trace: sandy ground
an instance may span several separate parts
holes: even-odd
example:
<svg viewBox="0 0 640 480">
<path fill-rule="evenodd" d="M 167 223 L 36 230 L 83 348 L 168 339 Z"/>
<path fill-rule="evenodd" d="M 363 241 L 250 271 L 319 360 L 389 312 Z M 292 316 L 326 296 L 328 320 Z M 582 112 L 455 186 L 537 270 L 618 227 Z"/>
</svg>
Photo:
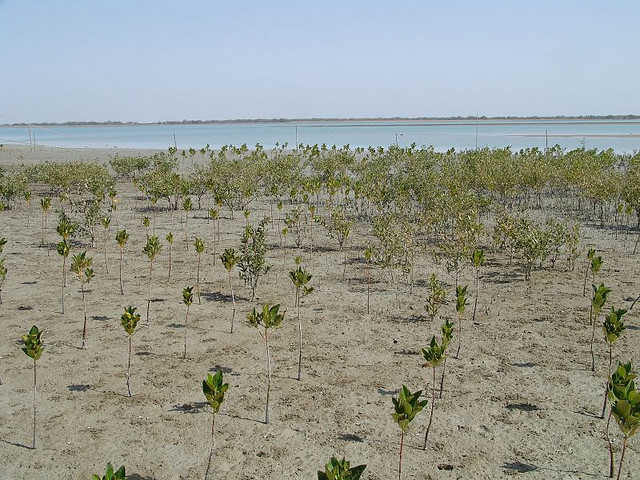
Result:
<svg viewBox="0 0 640 480">
<path fill-rule="evenodd" d="M 96 275 L 87 298 L 89 349 L 81 350 L 82 306 L 78 283 L 70 273 L 65 295 L 66 315 L 60 311 L 62 257 L 40 245 L 40 200 L 35 197 L 29 212 L 21 201 L 15 210 L 0 212 L 0 235 L 9 239 L 4 253 L 9 271 L 0 308 L 0 441 L 0 479 L 86 479 L 104 469 L 107 462 L 126 465 L 129 479 L 203 479 L 209 451 L 211 415 L 200 386 L 207 374 L 221 368 L 230 387 L 217 423 L 212 479 L 313 479 L 332 454 L 369 465 L 363 478 L 373 480 L 397 479 L 399 431 L 392 419 L 392 398 L 403 383 L 414 389 L 431 387 L 420 350 L 439 329 L 441 319 L 431 324 L 423 310 L 429 275 L 434 271 L 451 287 L 453 280 L 426 255 L 419 259 L 413 293 L 403 286 L 397 295 L 380 270 L 374 268 L 370 315 L 366 313 L 366 272 L 360 253 L 368 232 L 362 224 L 354 230 L 345 277 L 338 245 L 319 227 L 314 230 L 316 250 L 279 249 L 277 229 L 269 229 L 271 273 L 259 282 L 256 302 L 250 303 L 250 291 L 237 276 L 238 312 L 235 332 L 230 334 L 231 303 L 224 270 L 213 254 L 214 225 L 207 222 L 205 210 L 190 212 L 188 250 L 184 247 L 183 212 L 161 211 L 154 231 L 163 239 L 169 230 L 175 234 L 171 282 L 167 280 L 168 247 L 166 243 L 154 266 L 150 324 L 144 325 L 149 261 L 142 251 L 146 232 L 141 225 L 144 203 L 129 183 L 118 183 L 120 205 L 111 227 L 107 249 L 109 274 L 105 268 L 100 226 L 96 249 L 87 249 L 94 258 Z M 434 421 L 426 451 L 421 448 L 429 411 L 417 416 L 406 437 L 403 479 L 485 479 L 489 478 L 562 479 L 606 478 L 608 454 L 600 412 L 606 371 L 605 345 L 598 330 L 596 373 L 590 372 L 588 299 L 582 296 L 583 266 L 569 272 L 562 263 L 554 269 L 534 270 L 531 282 L 525 282 L 518 265 L 487 245 L 476 323 L 465 313 L 461 357 L 448 359 L 444 396 L 436 401 Z M 613 289 L 609 305 L 627 308 L 640 291 L 638 256 L 629 256 L 634 238 L 584 224 L 583 245 L 596 247 L 605 260 L 598 278 Z M 270 425 L 263 424 L 267 364 L 262 339 L 244 320 L 247 311 L 260 302 L 281 303 L 288 311 L 282 327 L 271 336 L 274 370 Z M 293 292 L 287 274 L 301 253 L 316 291 L 302 301 L 304 351 L 302 380 L 297 382 L 297 336 Z M 32 402 L 32 362 L 22 353 L 19 339 L 34 323 L 44 330 L 46 348 L 39 363 L 37 450 L 31 450 Z M 0 152 L 0 165 L 47 160 L 106 160 L 114 151 L 45 149 L 34 153 L 5 147 Z M 185 312 L 181 289 L 195 282 L 197 258 L 192 244 L 195 234 L 205 239 L 202 275 L 202 303 L 191 306 L 188 330 L 188 359 L 182 360 Z M 118 320 L 125 306 L 135 305 L 144 316 L 133 342 L 132 398 L 126 396 L 127 338 Z M 639 307 L 626 316 L 628 328 L 616 348 L 618 357 L 639 364 Z M 233 222 L 223 209 L 221 244 L 216 248 L 239 247 L 244 218 L 240 214 Z M 125 296 L 118 289 L 118 249 L 113 237 L 123 227 L 130 232 L 123 269 Z M 630 440 L 622 478 L 634 478 L 640 470 L 640 439 Z M 251 214 L 252 223 L 269 213 L 267 203 L 260 203 Z M 470 284 L 470 302 L 474 295 L 472 269 L 466 269 L 460 282 Z M 52 245 L 57 239 L 52 211 L 46 238 Z M 455 311 L 451 293 L 441 315 L 453 318 Z M 72 254 L 88 247 L 76 244 Z"/>
</svg>

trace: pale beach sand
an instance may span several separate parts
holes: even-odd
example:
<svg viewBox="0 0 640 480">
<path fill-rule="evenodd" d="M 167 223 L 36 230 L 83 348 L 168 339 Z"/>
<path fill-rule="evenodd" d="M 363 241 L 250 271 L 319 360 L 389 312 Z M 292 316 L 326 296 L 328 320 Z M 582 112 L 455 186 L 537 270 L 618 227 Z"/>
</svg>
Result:
<svg viewBox="0 0 640 480">
<path fill-rule="evenodd" d="M 399 430 L 391 418 L 393 397 L 403 383 L 413 390 L 426 388 L 430 378 L 420 351 L 440 329 L 442 317 L 455 318 L 455 295 L 450 292 L 440 320 L 429 322 L 424 307 L 429 275 L 435 271 L 451 291 L 453 279 L 426 254 L 420 254 L 412 293 L 403 284 L 397 294 L 379 268 L 374 268 L 370 315 L 366 313 L 366 273 L 361 251 L 370 234 L 363 223 L 355 226 L 348 254 L 348 265 L 343 279 L 343 254 L 320 226 L 314 230 L 316 249 L 278 248 L 278 232 L 269 227 L 271 273 L 259 282 L 256 302 L 250 302 L 251 291 L 234 275 L 238 306 L 235 333 L 229 334 L 231 307 L 226 272 L 213 255 L 214 224 L 206 221 L 206 209 L 192 211 L 189 218 L 189 249 L 184 248 L 183 212 L 163 209 L 158 215 L 155 231 L 165 245 L 154 266 L 150 325 L 144 325 L 149 261 L 142 251 L 146 233 L 141 224 L 147 203 L 128 181 L 117 182 L 119 204 L 108 238 L 108 274 L 103 259 L 102 226 L 98 231 L 96 248 L 74 244 L 72 255 L 86 248 L 94 258 L 95 277 L 87 297 L 89 349 L 81 350 L 82 306 L 78 283 L 70 272 L 65 294 L 66 314 L 60 314 L 62 257 L 40 245 L 41 215 L 37 191 L 29 211 L 20 200 L 14 210 L 0 211 L 0 236 L 8 239 L 4 254 L 8 271 L 0 307 L 0 480 L 88 479 L 92 473 L 103 473 L 107 462 L 126 466 L 130 479 L 203 479 L 207 463 L 211 416 L 200 386 L 207 374 L 221 368 L 230 387 L 217 422 L 212 479 L 312 479 L 333 454 L 368 466 L 362 480 L 396 479 Z M 605 478 L 609 454 L 604 434 L 606 421 L 596 417 L 602 406 L 607 357 L 601 331 L 597 330 L 597 372 L 590 372 L 588 299 L 582 296 L 584 257 L 573 272 L 564 263 L 533 271 L 532 282 L 524 282 L 520 267 L 485 241 L 487 264 L 482 270 L 479 306 L 475 325 L 470 320 L 472 306 L 466 309 L 460 359 L 448 358 L 444 396 L 437 400 L 427 451 L 421 447 L 429 412 L 418 415 L 405 440 L 403 479 L 479 479 L 521 477 L 527 480 Z M 608 306 L 627 307 L 640 292 L 640 256 L 630 255 L 636 232 L 615 237 L 613 230 L 582 223 L 583 246 L 594 246 L 605 260 L 598 278 L 613 290 Z M 283 326 L 271 336 L 274 371 L 270 425 L 263 424 L 266 377 L 265 349 L 259 334 L 247 325 L 244 318 L 253 306 L 263 302 L 280 303 L 288 310 Z M 42 148 L 2 147 L 0 165 L 9 168 L 46 161 L 108 161 L 112 155 L 147 155 L 150 151 Z M 304 345 L 302 381 L 296 381 L 297 337 L 293 291 L 287 273 L 301 254 L 316 290 L 302 302 Z M 43 329 L 46 347 L 39 364 L 37 450 L 31 450 L 32 362 L 21 350 L 19 339 L 34 324 Z M 182 360 L 185 309 L 180 291 L 195 282 L 197 257 L 192 246 L 194 235 L 204 238 L 202 304 L 190 307 L 188 359 Z M 640 305 L 626 315 L 628 328 L 615 348 L 616 357 L 640 366 Z M 132 398 L 126 397 L 127 338 L 118 319 L 127 305 L 135 305 L 144 316 L 138 333 L 133 337 Z M 233 221 L 223 207 L 221 243 L 216 250 L 239 246 L 245 218 L 239 213 Z M 640 469 L 640 438 L 630 439 L 622 479 L 636 478 Z M 125 296 L 118 290 L 118 249 L 113 237 L 123 227 L 130 232 L 123 269 Z M 175 236 L 171 282 L 167 278 L 168 246 L 163 238 L 171 230 Z M 251 223 L 271 213 L 266 200 L 252 206 Z M 475 296 L 472 268 L 465 269 L 459 282 L 469 285 L 470 304 Z M 46 235 L 49 244 L 58 240 L 53 210 Z"/>
</svg>

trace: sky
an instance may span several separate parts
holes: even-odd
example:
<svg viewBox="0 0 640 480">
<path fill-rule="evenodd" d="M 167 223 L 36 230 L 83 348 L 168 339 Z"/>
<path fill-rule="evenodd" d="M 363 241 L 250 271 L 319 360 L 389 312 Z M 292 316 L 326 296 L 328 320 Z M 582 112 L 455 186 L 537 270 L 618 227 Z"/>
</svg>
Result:
<svg viewBox="0 0 640 480">
<path fill-rule="evenodd" d="M 106 0 L 0 0 L 0 122 L 132 121 L 145 122 L 191 119 L 385 117 L 601 115 L 640 114 L 640 3 L 636 0 L 605 2 L 598 0 L 419 1 L 401 0 L 299 0 L 295 1 L 263 0 Z"/>
</svg>

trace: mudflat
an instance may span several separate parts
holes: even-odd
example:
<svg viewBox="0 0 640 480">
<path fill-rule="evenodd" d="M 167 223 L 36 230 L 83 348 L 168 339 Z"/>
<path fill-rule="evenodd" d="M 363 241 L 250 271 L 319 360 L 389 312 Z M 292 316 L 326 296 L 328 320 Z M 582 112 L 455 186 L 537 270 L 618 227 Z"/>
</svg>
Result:
<svg viewBox="0 0 640 480">
<path fill-rule="evenodd" d="M 233 277 L 237 306 L 234 333 L 230 333 L 232 306 L 227 274 L 218 257 L 225 248 L 238 248 L 247 221 L 241 212 L 220 211 L 220 242 L 216 244 L 216 223 L 207 218 L 208 199 L 188 213 L 185 242 L 185 211 L 159 203 L 153 224 L 143 227 L 143 217 L 151 215 L 147 201 L 129 180 L 116 183 L 118 205 L 105 238 L 99 225 L 94 248 L 82 237 L 72 243 L 71 256 L 84 250 L 92 257 L 95 276 L 87 287 L 88 349 L 81 350 L 83 310 L 79 281 L 68 271 L 67 287 L 62 289 L 62 257 L 55 252 L 58 199 L 53 198 L 47 229 L 43 230 L 37 188 L 29 207 L 20 199 L 13 209 L 0 212 L 0 236 L 8 239 L 3 254 L 8 271 L 0 307 L 0 479 L 88 479 L 94 472 L 103 474 L 106 464 L 125 465 L 130 479 L 204 479 L 210 447 L 211 411 L 201 390 L 206 374 L 221 370 L 229 387 L 217 421 L 210 479 L 313 479 L 333 455 L 367 466 L 362 479 L 387 480 L 397 477 L 400 432 L 392 417 L 392 401 L 402 385 L 423 390 L 430 404 L 413 422 L 405 438 L 403 470 L 404 479 L 484 479 L 491 478 L 564 479 L 605 478 L 608 472 L 607 419 L 600 418 L 609 358 L 598 319 L 595 372 L 591 372 L 589 308 L 590 279 L 583 297 L 586 250 L 572 271 L 564 261 L 533 270 L 530 282 L 524 280 L 520 263 L 493 246 L 488 231 L 481 241 L 487 261 L 480 271 L 480 289 L 476 292 L 474 268 L 463 269 L 458 282 L 469 287 L 459 359 L 449 352 L 442 396 L 436 395 L 433 422 L 426 451 L 422 447 L 431 399 L 431 374 L 421 353 L 446 317 L 456 322 L 454 279 L 426 253 L 417 255 L 412 289 L 401 281 L 392 286 L 388 273 L 375 266 L 371 268 L 370 311 L 367 315 L 367 264 L 362 253 L 371 236 L 366 224 L 356 221 L 344 251 L 320 225 L 314 226 L 313 249 L 308 237 L 300 249 L 280 239 L 281 218 L 292 207 L 286 204 L 267 227 L 269 273 L 259 280 L 255 300 L 234 269 Z M 606 308 L 628 308 L 640 292 L 640 261 L 631 254 L 637 231 L 618 231 L 574 218 L 580 222 L 582 247 L 594 247 L 605 262 L 596 279 L 612 289 Z M 46 161 L 108 161 L 112 155 L 148 155 L 146 151 L 4 147 L 0 151 L 0 165 L 9 169 Z M 264 303 L 281 304 L 286 313 L 282 326 L 270 333 L 273 373 L 269 424 L 264 423 L 267 368 L 264 341 L 245 319 L 251 309 Z M 20 338 L 35 324 L 43 330 L 44 352 L 38 363 L 37 411 L 37 449 L 30 449 L 32 421 L 32 362 L 21 350 Z M 297 381 L 298 337 L 294 290 L 289 275 L 299 255 L 315 290 L 302 299 L 300 311 L 303 336 L 302 376 Z M 615 347 L 614 360 L 640 362 L 639 304 L 624 317 L 628 327 Z M 195 285 L 198 257 L 192 244 L 197 236 L 206 244 L 201 260 L 201 301 L 190 306 L 187 357 L 183 359 L 186 308 L 182 301 L 182 288 Z M 119 322 L 126 306 L 135 306 L 143 316 L 133 340 L 131 397 L 126 396 L 127 336 Z M 449 293 L 436 321 L 430 321 L 424 307 L 431 273 L 436 273 Z M 149 323 L 145 322 L 149 283 L 149 258 L 142 252 L 147 236 L 156 234 L 164 245 L 153 266 Z M 640 468 L 640 440 L 630 439 L 622 478 L 634 478 Z M 113 237 L 123 228 L 130 234 L 123 256 L 124 296 L 119 291 L 119 248 Z M 260 198 L 250 206 L 250 225 L 272 214 L 268 199 Z M 612 419 L 611 429 L 618 457 L 622 439 Z M 171 279 L 168 275 L 169 246 L 164 237 L 173 232 Z M 566 212 L 554 212 L 551 200 L 542 210 L 569 221 Z M 475 321 L 470 320 L 475 295 L 479 295 Z"/>
</svg>

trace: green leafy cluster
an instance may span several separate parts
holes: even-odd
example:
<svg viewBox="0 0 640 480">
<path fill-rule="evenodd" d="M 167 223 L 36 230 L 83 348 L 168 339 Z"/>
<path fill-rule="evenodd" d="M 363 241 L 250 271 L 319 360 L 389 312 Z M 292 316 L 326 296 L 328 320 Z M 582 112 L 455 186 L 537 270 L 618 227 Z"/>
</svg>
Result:
<svg viewBox="0 0 640 480">
<path fill-rule="evenodd" d="M 108 463 L 105 475 L 101 477 L 100 475 L 92 474 L 92 480 L 125 480 L 126 478 L 125 468 L 123 464 L 117 471 L 114 471 L 113 466 L 109 463 Z"/>
<path fill-rule="evenodd" d="M 22 336 L 22 339 L 24 346 L 22 349 L 25 354 L 30 357 L 35 361 L 39 360 L 43 351 L 44 347 L 42 344 L 41 336 L 43 331 L 38 329 L 34 324 L 27 334 Z"/>
<path fill-rule="evenodd" d="M 360 465 L 352 467 L 350 466 L 350 462 L 343 457 L 340 461 L 333 456 L 330 461 L 325 466 L 325 471 L 318 471 L 318 480 L 359 480 L 367 466 L 365 465 Z"/>
<path fill-rule="evenodd" d="M 618 340 L 620 336 L 626 328 L 625 324 L 622 318 L 628 311 L 625 309 L 616 309 L 612 306 L 610 312 L 605 317 L 603 325 L 603 330 L 606 342 L 610 345 L 612 345 Z"/>
<path fill-rule="evenodd" d="M 394 409 L 393 418 L 400 428 L 402 432 L 405 432 L 417 414 L 421 412 L 427 404 L 428 400 L 420 400 L 420 396 L 422 395 L 422 391 L 420 390 L 413 393 L 404 385 L 403 385 L 397 398 L 392 398 Z"/>
<path fill-rule="evenodd" d="M 280 304 L 272 306 L 268 303 L 264 303 L 261 311 L 253 307 L 252 312 L 247 315 L 247 318 L 249 325 L 255 328 L 263 327 L 264 329 L 275 328 L 279 327 L 284 318 L 285 312 L 279 314 Z"/>
<path fill-rule="evenodd" d="M 631 362 L 624 364 L 619 362 L 618 367 L 609 380 L 608 387 L 608 393 L 611 404 L 611 412 L 617 422 L 619 427 L 625 438 L 635 435 L 640 427 L 640 392 L 637 391 L 634 380 L 637 376 L 632 370 Z"/>
<path fill-rule="evenodd" d="M 223 383 L 223 374 L 221 370 L 218 370 L 214 375 L 208 374 L 206 380 L 203 380 L 202 387 L 205 396 L 215 415 L 219 412 L 220 407 L 224 400 L 224 396 L 229 386 L 227 383 Z"/>
<path fill-rule="evenodd" d="M 135 330 L 140 319 L 140 314 L 136 313 L 136 307 L 129 306 L 124 309 L 124 312 L 121 317 L 121 324 L 124 329 L 129 336 L 132 336 L 135 332 Z"/>
</svg>

